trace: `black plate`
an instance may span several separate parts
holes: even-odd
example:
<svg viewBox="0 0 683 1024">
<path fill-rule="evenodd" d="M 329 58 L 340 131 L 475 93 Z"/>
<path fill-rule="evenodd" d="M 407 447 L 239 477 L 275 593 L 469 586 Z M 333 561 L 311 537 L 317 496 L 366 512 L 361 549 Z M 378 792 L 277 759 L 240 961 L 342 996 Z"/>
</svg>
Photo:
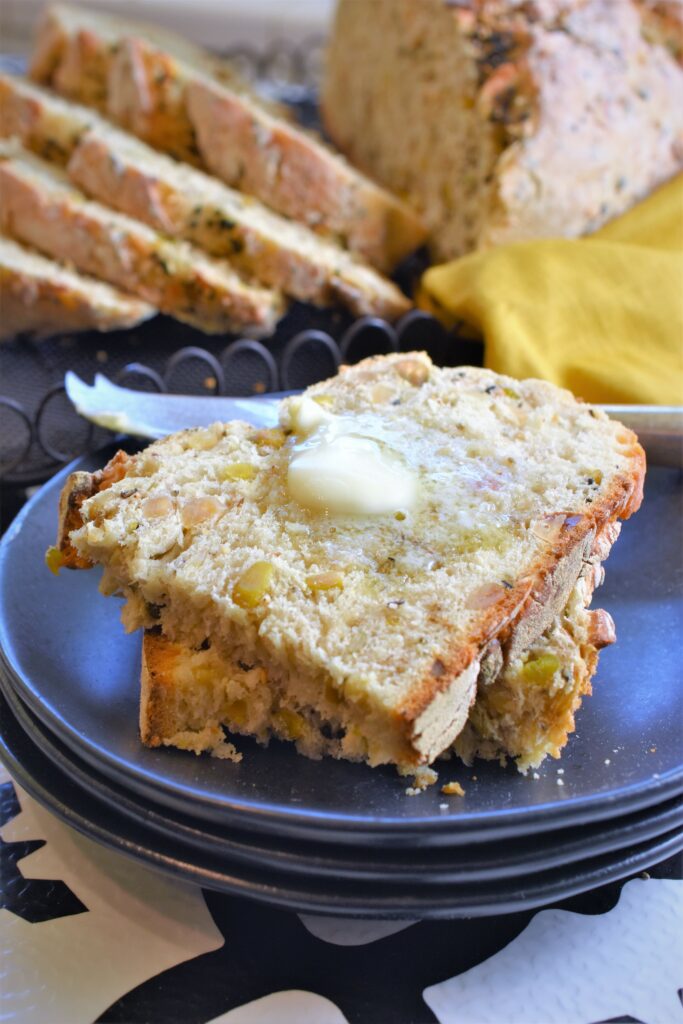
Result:
<svg viewBox="0 0 683 1024">
<path fill-rule="evenodd" d="M 300 911 L 358 917 L 433 918 L 497 915 L 537 907 L 633 874 L 678 852 L 683 846 L 683 836 L 680 829 L 605 856 L 593 858 L 578 864 L 509 880 L 418 888 L 412 883 L 378 887 L 375 882 L 353 882 L 343 879 L 296 878 L 274 870 L 263 870 L 234 862 L 187 844 L 175 837 L 168 839 L 134 822 L 78 786 L 45 756 L 22 729 L 4 700 L 0 699 L 0 757 L 18 784 L 65 822 L 100 843 L 143 862 L 167 874 L 217 890 Z"/>
<path fill-rule="evenodd" d="M 118 784 L 174 811 L 247 829 L 336 842 L 420 845 L 501 838 L 619 816 L 677 795 L 683 787 L 680 734 L 683 694 L 677 637 L 681 627 L 680 477 L 676 471 L 655 467 L 649 470 L 644 507 L 627 527 L 609 562 L 607 584 L 598 599 L 615 617 L 620 637 L 616 646 L 603 653 L 594 695 L 580 712 L 578 734 L 571 739 L 561 762 L 563 787 L 558 786 L 557 765 L 545 762 L 538 780 L 492 764 L 478 763 L 473 771 L 452 763 L 441 770 L 443 778 L 461 780 L 468 794 L 441 812 L 438 787 L 410 799 L 393 771 L 334 761 L 314 762 L 301 757 L 287 744 L 273 743 L 267 750 L 238 737 L 245 758 L 239 765 L 167 750 L 147 750 L 140 743 L 137 729 L 139 638 L 122 634 L 116 601 L 97 596 L 97 572 L 49 574 L 43 564 L 44 549 L 54 540 L 58 495 L 67 471 L 50 480 L 17 517 L 0 545 L 0 639 L 11 683 L 37 716 L 84 760 Z M 107 452 L 70 466 L 90 470 L 102 464 Z"/>
<path fill-rule="evenodd" d="M 222 857 L 224 865 L 235 862 L 299 875 L 368 880 L 381 884 L 401 882 L 420 886 L 497 880 L 535 873 L 618 850 L 662 835 L 683 825 L 683 796 L 611 821 L 545 833 L 540 844 L 536 836 L 499 843 L 477 843 L 451 848 L 442 847 L 417 850 L 370 848 L 366 850 L 311 842 L 297 842 L 277 837 L 255 835 L 232 828 L 217 829 L 182 816 L 170 816 L 133 797 L 82 762 L 44 728 L 8 686 L 3 691 L 7 704 L 25 733 L 65 776 L 101 803 L 112 807 L 125 817 L 162 836 Z"/>
</svg>

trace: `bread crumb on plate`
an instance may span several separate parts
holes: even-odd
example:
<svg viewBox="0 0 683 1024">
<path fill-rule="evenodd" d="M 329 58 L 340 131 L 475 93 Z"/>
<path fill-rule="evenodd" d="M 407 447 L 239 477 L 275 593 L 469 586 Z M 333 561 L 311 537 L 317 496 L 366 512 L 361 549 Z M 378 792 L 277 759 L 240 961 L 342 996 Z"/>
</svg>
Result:
<svg viewBox="0 0 683 1024">
<path fill-rule="evenodd" d="M 441 792 L 445 795 L 450 795 L 465 796 L 465 791 L 459 782 L 450 782 L 445 784 L 441 788 Z"/>
</svg>

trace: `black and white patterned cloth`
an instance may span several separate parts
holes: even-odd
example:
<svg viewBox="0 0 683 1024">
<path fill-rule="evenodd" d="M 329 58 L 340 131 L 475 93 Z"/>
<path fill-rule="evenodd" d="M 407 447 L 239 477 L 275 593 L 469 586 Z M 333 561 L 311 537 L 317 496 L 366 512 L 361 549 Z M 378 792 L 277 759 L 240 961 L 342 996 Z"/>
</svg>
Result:
<svg viewBox="0 0 683 1024">
<path fill-rule="evenodd" d="M 353 921 L 300 915 L 217 893 L 165 877 L 76 833 L 29 797 L 5 775 L 0 779 L 3 901 L 1 911 L 3 1019 L 21 1024 L 182 1024 L 458 1024 L 587 1024 L 610 1021 L 674 1024 L 683 1022 L 683 887 L 680 856 L 642 876 L 564 901 L 555 908 L 491 918 L 432 922 Z"/>
</svg>

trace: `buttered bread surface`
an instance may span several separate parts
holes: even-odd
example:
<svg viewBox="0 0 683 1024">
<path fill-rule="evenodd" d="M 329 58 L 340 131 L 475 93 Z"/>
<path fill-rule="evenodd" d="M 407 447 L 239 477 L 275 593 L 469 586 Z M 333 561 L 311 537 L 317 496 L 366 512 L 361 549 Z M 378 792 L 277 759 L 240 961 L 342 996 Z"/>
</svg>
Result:
<svg viewBox="0 0 683 1024">
<path fill-rule="evenodd" d="M 344 734 L 338 756 L 402 764 L 432 762 L 461 732 L 475 697 L 480 667 L 493 641 L 524 635 L 527 647 L 545 631 L 566 602 L 584 564 L 603 558 L 618 530 L 613 520 L 626 517 L 639 506 L 645 458 L 634 434 L 565 392 L 539 381 L 520 382 L 474 368 L 437 369 L 420 353 L 370 359 L 282 404 L 280 428 L 263 431 L 239 422 L 176 434 L 131 457 L 121 455 L 93 481 L 80 482 L 79 517 L 83 525 L 67 538 L 82 560 L 104 563 L 103 591 L 126 594 L 125 626 L 158 628 L 169 641 L 198 649 L 209 644 L 219 656 L 264 671 L 264 685 L 281 694 L 283 706 L 300 708 Z M 321 488 L 345 473 L 356 504 L 315 503 L 315 478 L 302 494 L 292 484 L 292 469 L 310 451 Z M 367 461 L 388 473 L 377 493 Z"/>
</svg>

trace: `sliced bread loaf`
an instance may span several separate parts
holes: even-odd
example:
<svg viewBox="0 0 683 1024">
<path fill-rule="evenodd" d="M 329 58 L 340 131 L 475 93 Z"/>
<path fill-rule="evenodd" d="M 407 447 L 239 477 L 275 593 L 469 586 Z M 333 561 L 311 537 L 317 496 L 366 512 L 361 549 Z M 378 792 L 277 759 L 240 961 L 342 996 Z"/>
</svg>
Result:
<svg viewBox="0 0 683 1024">
<path fill-rule="evenodd" d="M 89 330 L 110 331 L 134 326 L 153 316 L 156 311 L 152 306 L 103 283 L 77 273 L 31 250 L 0 234 L 0 341 L 22 334 L 44 337 L 60 332 Z"/>
<path fill-rule="evenodd" d="M 512 3 L 499 0 L 453 3 L 443 0 L 375 0 L 371 3 L 339 0 L 321 97 L 324 123 L 332 139 L 358 166 L 413 203 L 428 223 L 434 257 L 445 260 L 477 247 L 538 237 L 575 236 L 590 232 L 622 212 L 683 167 L 683 71 L 674 55 L 683 37 L 682 5 L 630 0 L 545 0 L 539 3 Z"/>
<path fill-rule="evenodd" d="M 260 431 L 240 422 L 183 432 L 130 457 L 122 455 L 93 478 L 83 473 L 66 485 L 62 503 L 63 527 L 57 559 L 72 565 L 75 557 L 106 566 L 101 589 L 126 595 L 126 628 L 159 626 L 167 640 L 196 650 L 207 645 L 229 663 L 260 667 L 273 709 L 293 710 L 338 738 L 338 756 L 404 765 L 429 763 L 454 742 L 466 723 L 480 676 L 499 652 L 510 667 L 546 633 L 566 606 L 579 577 L 606 555 L 618 531 L 614 523 L 636 511 L 642 495 L 644 455 L 633 433 L 563 391 L 539 381 L 518 382 L 477 368 L 436 369 L 423 354 L 370 359 L 308 390 L 305 401 L 290 398 L 283 403 L 280 430 Z"/>
<path fill-rule="evenodd" d="M 89 196 L 142 221 L 166 235 L 187 240 L 215 256 L 223 257 L 243 272 L 298 299 L 322 305 L 344 304 L 356 315 L 375 315 L 394 320 L 411 308 L 409 301 L 394 284 L 335 244 L 301 225 L 275 214 L 258 201 L 231 189 L 216 179 L 161 154 L 134 137 L 116 129 L 84 107 L 69 102 L 21 78 L 0 75 L 0 135 L 16 135 L 32 151 L 70 158 L 66 169 L 71 180 Z"/>
<path fill-rule="evenodd" d="M 184 242 L 169 241 L 141 223 L 87 199 L 72 186 L 64 173 L 10 142 L 0 143 L 0 222 L 5 232 L 53 257 L 141 297 L 161 310 L 208 333 L 243 332 L 259 335 L 270 334 L 284 307 L 278 293 L 243 281 L 227 262 L 213 259 Z"/>
<path fill-rule="evenodd" d="M 425 231 L 418 214 L 400 200 L 365 177 L 313 135 L 300 130 L 226 74 L 219 74 L 193 51 L 189 56 L 184 45 L 174 45 L 145 27 L 77 9 L 59 6 L 50 8 L 39 32 L 30 75 L 69 97 L 96 108 L 156 148 L 198 166 L 205 166 L 229 184 L 253 195 L 277 211 L 302 222 L 317 232 L 333 235 L 380 270 L 389 270 L 424 241 Z"/>
</svg>

